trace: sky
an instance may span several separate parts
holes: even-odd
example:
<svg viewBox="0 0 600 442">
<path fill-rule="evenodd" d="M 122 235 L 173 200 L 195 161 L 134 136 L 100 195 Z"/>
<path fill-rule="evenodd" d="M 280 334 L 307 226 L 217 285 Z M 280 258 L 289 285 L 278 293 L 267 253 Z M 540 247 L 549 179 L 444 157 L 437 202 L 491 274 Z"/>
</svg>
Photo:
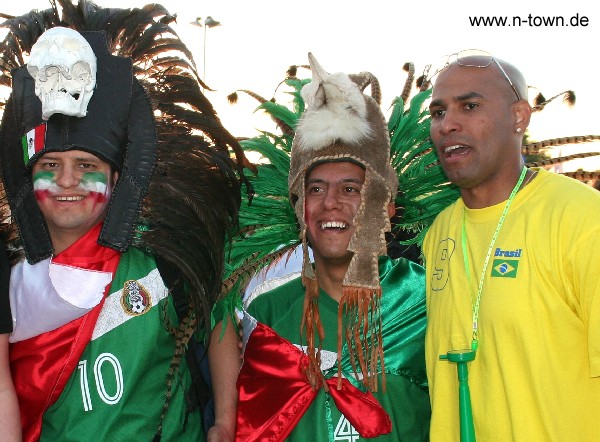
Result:
<svg viewBox="0 0 600 442">
<path fill-rule="evenodd" d="M 193 52 L 198 71 L 215 92 L 205 91 L 226 127 L 237 137 L 256 136 L 256 129 L 273 130 L 273 124 L 259 112 L 254 112 L 258 102 L 242 94 L 236 105 L 229 105 L 225 96 L 238 89 L 249 89 L 269 99 L 290 65 L 307 64 L 307 53 L 311 51 L 327 71 L 354 73 L 368 70 L 380 80 L 383 94 L 382 107 L 386 113 L 396 95 L 400 95 L 406 76 L 401 67 L 410 60 L 419 75 L 426 65 L 441 66 L 447 55 L 469 48 L 482 49 L 517 66 L 524 74 L 534 96 L 538 89 L 547 97 L 566 90 L 574 90 L 578 100 L 572 109 L 559 100 L 548 105 L 544 111 L 533 115 L 529 130 L 532 138 L 538 140 L 564 136 L 600 134 L 600 122 L 597 112 L 600 94 L 597 78 L 600 74 L 600 59 L 597 48 L 600 37 L 600 6 L 589 0 L 549 1 L 504 0 L 496 2 L 439 0 L 403 2 L 391 0 L 306 0 L 295 2 L 276 0 L 164 0 L 158 1 L 178 17 L 176 30 Z M 46 9 L 50 3 L 46 0 L 24 0 L 9 3 L 4 0 L 0 12 L 21 14 L 33 9 Z M 96 0 L 99 5 L 107 7 L 141 7 L 148 0 Z M 511 26 L 475 26 L 469 22 L 474 17 L 486 17 L 496 20 L 506 17 Z M 588 143 L 563 149 L 563 154 L 585 151 L 600 151 L 600 144 Z M 208 29 L 190 24 L 199 16 L 203 22 L 208 15 L 222 24 Z M 589 170 L 600 169 L 600 157 L 597 165 L 587 161 L 583 167 Z M 285 94 L 277 94 L 278 103 L 287 101 Z M 521 26 L 513 25 L 513 17 L 521 17 Z M 309 71 L 300 70 L 299 75 L 309 76 Z M 555 25 L 562 20 L 566 26 Z M 576 162 L 572 168 L 582 167 Z"/>
</svg>

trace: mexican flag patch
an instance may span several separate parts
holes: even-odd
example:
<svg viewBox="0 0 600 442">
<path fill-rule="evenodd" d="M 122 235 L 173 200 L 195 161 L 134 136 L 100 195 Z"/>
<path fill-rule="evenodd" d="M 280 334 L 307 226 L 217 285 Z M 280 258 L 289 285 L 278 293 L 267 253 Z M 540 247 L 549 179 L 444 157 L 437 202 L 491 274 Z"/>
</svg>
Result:
<svg viewBox="0 0 600 442">
<path fill-rule="evenodd" d="M 24 157 L 24 161 L 26 165 L 30 162 L 29 161 L 35 154 L 43 149 L 45 145 L 46 128 L 46 124 L 43 123 L 27 132 L 22 138 L 22 145 Z"/>
</svg>

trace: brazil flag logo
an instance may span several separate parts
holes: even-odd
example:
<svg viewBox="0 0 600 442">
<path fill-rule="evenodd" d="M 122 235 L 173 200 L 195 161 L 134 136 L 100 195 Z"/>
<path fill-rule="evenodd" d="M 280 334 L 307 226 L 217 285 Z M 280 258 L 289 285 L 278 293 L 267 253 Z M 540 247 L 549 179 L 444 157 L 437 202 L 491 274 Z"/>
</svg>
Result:
<svg viewBox="0 0 600 442">
<path fill-rule="evenodd" d="M 493 262 L 491 276 L 493 277 L 512 278 L 516 278 L 519 262 L 518 260 L 495 259 Z"/>
</svg>

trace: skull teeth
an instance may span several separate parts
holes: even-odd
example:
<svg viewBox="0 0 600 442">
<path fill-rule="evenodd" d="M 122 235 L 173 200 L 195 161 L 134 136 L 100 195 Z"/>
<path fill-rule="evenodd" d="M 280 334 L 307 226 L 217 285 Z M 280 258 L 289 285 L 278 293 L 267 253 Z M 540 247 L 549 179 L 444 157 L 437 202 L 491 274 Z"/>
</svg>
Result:
<svg viewBox="0 0 600 442">
<path fill-rule="evenodd" d="M 49 101 L 52 100 L 63 99 L 67 99 L 72 100 L 70 101 L 77 104 L 79 97 L 82 95 L 78 92 L 70 93 L 66 91 L 54 91 L 47 94 L 45 94 L 45 98 Z"/>
</svg>

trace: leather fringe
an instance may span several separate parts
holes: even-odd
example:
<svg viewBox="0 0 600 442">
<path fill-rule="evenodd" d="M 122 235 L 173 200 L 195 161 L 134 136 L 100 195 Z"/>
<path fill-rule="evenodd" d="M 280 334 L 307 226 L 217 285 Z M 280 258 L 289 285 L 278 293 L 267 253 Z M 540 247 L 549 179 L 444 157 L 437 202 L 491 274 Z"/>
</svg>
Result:
<svg viewBox="0 0 600 442">
<path fill-rule="evenodd" d="M 379 364 L 381 369 L 383 391 L 385 391 L 385 372 L 380 313 L 381 289 L 377 289 L 353 287 L 344 287 L 338 310 L 338 389 L 340 389 L 342 380 L 341 359 L 344 337 L 349 353 L 351 365 L 356 376 L 362 373 L 362 383 L 372 392 L 378 391 L 378 384 L 377 377 Z M 347 320 L 344 328 L 344 318 Z"/>
<path fill-rule="evenodd" d="M 309 278 L 303 275 L 302 279 L 306 290 L 301 328 L 306 332 L 308 364 L 305 370 L 308 380 L 313 389 L 318 390 L 322 385 L 326 392 L 330 390 L 325 380 L 321 370 L 321 356 L 322 344 L 324 337 L 324 329 L 320 317 L 318 304 L 319 288 L 317 280 Z M 317 349 L 315 345 L 315 331 L 319 341 Z"/>
</svg>

